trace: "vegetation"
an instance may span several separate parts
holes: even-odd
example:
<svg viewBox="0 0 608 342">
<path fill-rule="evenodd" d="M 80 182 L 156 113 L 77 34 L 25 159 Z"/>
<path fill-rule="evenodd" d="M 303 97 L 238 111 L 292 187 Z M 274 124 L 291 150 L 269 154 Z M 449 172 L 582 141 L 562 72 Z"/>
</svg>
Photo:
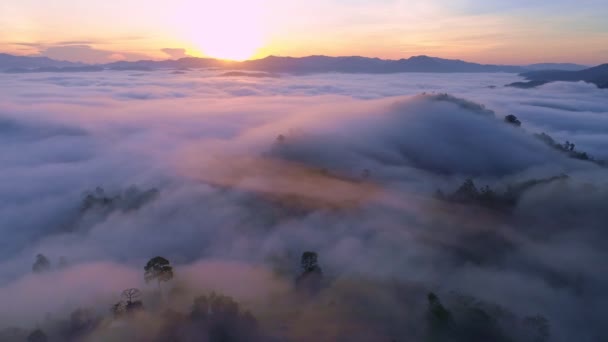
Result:
<svg viewBox="0 0 608 342">
<path fill-rule="evenodd" d="M 539 134 L 535 134 L 535 138 L 536 137 L 552 148 L 565 154 L 569 157 L 575 159 L 592 162 L 600 166 L 608 166 L 607 162 L 603 160 L 597 160 L 585 152 L 575 150 L 575 144 L 567 141 L 563 144 L 557 142 L 549 135 L 543 132 Z"/>
<path fill-rule="evenodd" d="M 161 282 L 166 282 L 171 280 L 174 276 L 173 272 L 173 268 L 168 260 L 162 257 L 158 256 L 153 258 L 148 261 L 144 268 L 144 278 L 147 283 L 152 281 L 156 281 L 160 291 Z"/>
<path fill-rule="evenodd" d="M 592 162 L 600 166 L 608 166 L 608 162 L 603 160 L 597 160 L 585 152 L 575 150 L 575 144 L 569 141 L 562 144 L 557 142 L 549 135 L 543 132 L 541 133 L 534 134 L 535 137 L 554 149 L 561 152 L 565 154 L 569 157 L 575 159 Z M 514 115 L 511 114 L 504 117 L 505 123 L 518 127 L 522 126 L 522 122 Z"/>
<path fill-rule="evenodd" d="M 437 342 L 458 342 L 485 341 L 508 342 L 512 341 L 529 342 L 549 342 L 550 334 L 548 321 L 540 315 L 528 317 L 521 319 L 500 307 L 495 305 L 489 305 L 470 297 L 453 294 L 451 309 L 446 308 L 434 293 L 429 293 L 427 313 L 428 341 Z"/>
<path fill-rule="evenodd" d="M 285 340 L 306 341 L 317 336 L 324 336 L 323 316 L 330 312 L 343 316 L 348 323 L 343 324 L 339 315 L 330 322 L 332 340 L 378 340 L 379 336 L 391 337 L 387 341 L 425 340 L 432 342 L 507 341 L 530 342 L 545 342 L 549 340 L 550 330 L 548 321 L 540 315 L 526 317 L 522 319 L 498 306 L 487 304 L 470 297 L 452 294 L 445 303 L 434 292 L 426 295 L 426 307 L 417 305 L 414 298 L 419 292 L 402 284 L 383 288 L 395 302 L 389 305 L 403 309 L 403 313 L 392 310 L 390 315 L 376 317 L 373 308 L 382 305 L 383 295 L 358 290 L 358 282 L 344 283 L 337 286 L 330 280 L 323 284 L 323 274 L 317 252 L 305 250 L 300 259 L 301 272 L 296 279 L 293 291 L 306 296 L 296 296 L 298 305 L 284 308 L 293 322 L 302 322 L 307 329 L 303 332 L 293 332 L 261 325 L 256 317 L 232 297 L 214 292 L 191 296 L 180 290 L 166 302 L 144 306 L 144 293 L 138 288 L 128 288 L 121 293 L 120 301 L 111 306 L 111 315 L 104 317 L 89 309 L 81 308 L 72 312 L 67 319 L 56 320 L 50 316 L 35 329 L 30 331 L 18 328 L 7 328 L 0 331 L 0 341 L 41 341 L 125 340 L 158 342 L 171 341 L 248 342 Z M 174 278 L 174 271 L 168 260 L 162 257 L 154 257 L 145 265 L 145 277 L 147 281 L 165 282 Z M 393 322 L 410 317 L 417 317 L 417 311 L 421 320 L 413 326 L 395 327 Z M 467 181 L 459 190 L 460 197 L 475 193 L 477 189 L 472 181 Z M 360 328 L 353 327 L 352 323 L 365 318 Z M 184 295 L 188 298 L 189 305 L 180 304 Z M 320 314 L 319 320 L 312 318 Z"/>
<path fill-rule="evenodd" d="M 38 254 L 37 256 L 36 254 L 36 259 L 32 267 L 32 271 L 35 273 L 41 273 L 46 272 L 51 270 L 51 264 L 48 258 L 42 254 Z"/>
<path fill-rule="evenodd" d="M 42 330 L 38 329 L 37 329 L 33 331 L 27 336 L 27 342 L 46 342 L 48 341 L 48 337 L 46 335 Z"/>
<path fill-rule="evenodd" d="M 143 310 L 143 302 L 140 300 L 141 296 L 141 291 L 135 288 L 131 288 L 123 291 L 120 301 L 111 306 L 111 311 L 115 317 L 119 317 L 128 314 L 132 314 L 138 311 Z"/>
<path fill-rule="evenodd" d="M 318 256 L 316 252 L 307 251 L 302 254 L 300 265 L 301 263 L 302 272 L 296 279 L 296 288 L 300 291 L 314 294 L 321 290 L 323 275 L 322 270 L 318 264 Z"/>
<path fill-rule="evenodd" d="M 209 295 L 205 295 L 195 298 L 189 317 L 191 322 L 197 323 L 200 329 L 204 331 L 210 341 L 236 341 L 257 340 L 260 338 L 256 319 L 249 312 L 241 310 L 239 304 L 233 298 L 226 296 L 213 293 Z"/>
<path fill-rule="evenodd" d="M 123 192 L 112 195 L 108 194 L 102 187 L 98 187 L 93 191 L 89 191 L 85 192 L 80 211 L 85 212 L 97 209 L 104 210 L 110 212 L 116 210 L 127 211 L 136 210 L 140 208 L 144 205 L 158 197 L 160 192 L 156 189 L 142 190 L 135 186 L 131 186 Z"/>
<path fill-rule="evenodd" d="M 511 209 L 516 205 L 523 194 L 532 188 L 540 185 L 570 179 L 566 174 L 543 179 L 535 179 L 508 185 L 503 191 L 492 189 L 488 184 L 479 190 L 472 179 L 466 179 L 460 187 L 453 192 L 446 195 L 442 190 L 437 190 L 435 194 L 435 198 L 444 201 L 455 203 L 471 205 L 475 205 L 486 208 L 502 211 L 507 211 Z"/>
<path fill-rule="evenodd" d="M 512 125 L 519 127 L 523 124 L 522 123 L 516 116 L 511 114 L 512 115 L 509 115 L 505 116 L 505 122 Z"/>
</svg>

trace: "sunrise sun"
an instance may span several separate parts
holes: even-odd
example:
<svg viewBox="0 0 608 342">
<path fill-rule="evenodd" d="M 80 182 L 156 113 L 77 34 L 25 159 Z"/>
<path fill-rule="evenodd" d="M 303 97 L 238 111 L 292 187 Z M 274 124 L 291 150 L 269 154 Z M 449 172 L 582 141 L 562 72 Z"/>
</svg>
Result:
<svg viewBox="0 0 608 342">
<path fill-rule="evenodd" d="M 260 37 L 254 34 L 249 34 L 246 32 L 230 32 L 231 28 L 226 27 L 224 28 L 219 28 L 217 32 L 203 34 L 199 37 L 192 40 L 195 45 L 204 55 L 211 57 L 229 60 L 245 60 L 253 57 L 262 44 Z"/>
<path fill-rule="evenodd" d="M 189 1 L 181 12 L 178 25 L 182 28 L 183 38 L 190 42 L 192 46 L 204 56 L 229 60 L 245 60 L 254 57 L 256 53 L 264 44 L 264 36 L 260 4 L 229 1 L 218 3 L 208 4 L 203 8 L 198 1 Z"/>
</svg>

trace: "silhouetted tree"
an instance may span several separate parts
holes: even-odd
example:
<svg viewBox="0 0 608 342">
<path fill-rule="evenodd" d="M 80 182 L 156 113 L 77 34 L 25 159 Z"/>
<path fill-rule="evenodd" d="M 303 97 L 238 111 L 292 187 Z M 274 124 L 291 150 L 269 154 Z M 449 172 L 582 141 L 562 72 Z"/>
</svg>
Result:
<svg viewBox="0 0 608 342">
<path fill-rule="evenodd" d="M 131 288 L 123 291 L 122 296 L 121 294 L 124 304 L 124 309 L 127 313 L 131 313 L 138 310 L 143 309 L 143 303 L 139 299 L 141 296 L 141 291 L 135 288 Z"/>
<path fill-rule="evenodd" d="M 519 127 L 522 124 L 520 120 L 514 115 L 510 114 L 510 115 L 505 116 L 505 122 L 512 125 Z"/>
<path fill-rule="evenodd" d="M 474 306 L 467 309 L 459 320 L 457 335 L 459 341 L 487 341 L 506 342 L 510 340 L 500 328 L 497 319 L 489 314 L 484 309 Z"/>
<path fill-rule="evenodd" d="M 534 136 L 541 140 L 548 145 L 557 150 L 561 152 L 565 152 L 571 158 L 587 161 L 590 161 L 600 166 L 604 167 L 608 166 L 608 162 L 604 160 L 597 160 L 585 152 L 580 152 L 575 150 L 575 144 L 567 141 L 563 144 L 557 143 L 552 137 L 545 133 L 538 134 Z"/>
<path fill-rule="evenodd" d="M 296 288 L 299 290 L 304 290 L 311 293 L 315 293 L 319 291 L 321 287 L 322 277 L 322 269 L 318 265 L 318 256 L 316 252 L 307 251 L 302 254 L 300 263 L 303 271 L 301 275 L 297 277 L 296 282 Z"/>
<path fill-rule="evenodd" d="M 498 209 L 503 203 L 501 203 L 501 199 L 497 193 L 488 186 L 482 188 L 478 196 L 478 200 L 481 205 L 488 208 Z"/>
<path fill-rule="evenodd" d="M 141 295 L 141 291 L 139 289 L 133 288 L 129 288 L 131 289 L 127 289 L 122 292 L 122 298 L 127 302 L 132 302 L 138 299 Z"/>
<path fill-rule="evenodd" d="M 260 336 L 256 319 L 247 311 L 242 311 L 238 303 L 233 298 L 219 294 L 212 293 L 211 295 L 197 297 L 194 301 L 190 315 L 190 319 L 195 322 L 199 323 L 198 326 L 203 328 L 208 335 L 208 341 L 218 342 L 223 341 L 229 342 L 234 341 L 256 341 L 260 340 Z"/>
<path fill-rule="evenodd" d="M 113 199 L 107 196 L 104 189 L 98 186 L 93 192 L 87 192 L 82 204 L 81 210 L 86 211 L 96 206 L 109 206 L 113 203 Z"/>
<path fill-rule="evenodd" d="M 38 254 L 34 263 L 32 267 L 33 272 L 38 273 L 40 273 L 48 271 L 51 269 L 51 264 L 48 258 L 42 254 Z"/>
<path fill-rule="evenodd" d="M 427 318 L 429 337 L 430 341 L 441 341 L 453 334 L 452 330 L 453 326 L 453 319 L 452 315 L 442 304 L 436 294 L 431 292 L 427 296 L 428 303 Z"/>
<path fill-rule="evenodd" d="M 304 252 L 301 257 L 301 266 L 304 272 L 321 271 L 321 270 L 318 265 L 318 256 L 316 252 L 312 252 L 308 251 L 309 252 Z"/>
<path fill-rule="evenodd" d="M 110 310 L 114 317 L 117 318 L 123 315 L 126 311 L 125 304 L 123 301 L 119 301 L 111 306 Z"/>
<path fill-rule="evenodd" d="M 48 340 L 48 338 L 46 334 L 40 329 L 36 329 L 29 334 L 27 338 L 27 342 L 47 342 Z"/>
<path fill-rule="evenodd" d="M 550 337 L 550 328 L 548 320 L 542 316 L 538 315 L 536 316 L 526 317 L 524 320 L 524 326 L 530 330 L 532 335 L 531 338 L 531 342 L 544 342 L 549 341 Z"/>
<path fill-rule="evenodd" d="M 158 256 L 149 260 L 144 269 L 145 271 L 144 276 L 145 282 L 156 281 L 160 291 L 160 286 L 161 282 L 166 282 L 172 279 L 174 275 L 173 268 L 168 260 L 162 257 Z"/>
<path fill-rule="evenodd" d="M 71 313 L 69 321 L 63 333 L 67 341 L 79 340 L 93 331 L 98 327 L 102 320 L 102 318 L 96 315 L 92 310 L 86 309 L 77 309 Z"/>
<path fill-rule="evenodd" d="M 478 200 L 479 192 L 472 179 L 467 179 L 450 197 L 450 199 L 459 202 L 474 202 Z"/>
</svg>

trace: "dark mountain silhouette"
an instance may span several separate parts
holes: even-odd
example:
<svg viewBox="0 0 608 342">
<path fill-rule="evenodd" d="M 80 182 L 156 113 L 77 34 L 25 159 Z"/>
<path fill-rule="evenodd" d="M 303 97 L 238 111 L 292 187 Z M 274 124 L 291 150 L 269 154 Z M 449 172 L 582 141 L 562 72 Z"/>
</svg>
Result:
<svg viewBox="0 0 608 342">
<path fill-rule="evenodd" d="M 388 73 L 411 72 L 521 72 L 524 68 L 516 66 L 484 65 L 456 60 L 450 60 L 424 56 L 418 56 L 407 59 L 393 60 L 387 60 L 354 56 L 345 57 L 312 56 L 299 58 L 270 56 L 263 59 L 242 62 L 238 68 L 271 72 L 294 73 L 315 73 L 330 72 L 353 73 Z"/>
<path fill-rule="evenodd" d="M 230 71 L 252 71 L 272 73 L 291 73 L 295 74 L 336 72 L 341 73 L 368 73 L 375 74 L 417 72 L 446 73 L 456 73 L 463 72 L 470 73 L 481 72 L 492 73 L 496 72 L 519 73 L 547 68 L 567 70 L 572 70 L 583 66 L 572 64 L 537 64 L 529 66 L 498 65 L 473 63 L 464 61 L 425 56 L 415 56 L 407 59 L 391 60 L 356 56 L 334 57 L 320 55 L 304 57 L 288 57 L 270 56 L 265 58 L 240 62 L 208 58 L 187 57 L 175 60 L 154 61 L 156 60 L 122 61 L 99 65 L 88 65 L 80 63 L 57 61 L 44 57 L 29 57 L 0 54 L 0 70 L 16 73 L 29 72 L 75 72 L 109 70 L 123 70 L 146 71 L 160 69 L 173 69 L 182 70 L 198 68 L 215 69 Z"/>
<path fill-rule="evenodd" d="M 180 69 L 203 68 L 214 68 L 230 70 L 259 71 L 273 73 L 322 73 L 329 72 L 352 73 L 388 73 L 411 72 L 510 72 L 515 73 L 528 70 L 519 66 L 485 65 L 455 60 L 451 60 L 425 56 L 418 56 L 407 59 L 391 60 L 355 56 L 345 57 L 314 56 L 302 57 L 286 57 L 270 56 L 265 58 L 240 62 L 222 60 L 210 58 L 201 58 L 189 57 L 176 60 L 154 61 L 150 60 L 133 62 L 124 61 L 107 64 L 104 66 L 110 69 L 130 70 L 137 69 Z"/>
<path fill-rule="evenodd" d="M 527 69 L 531 71 L 554 70 L 574 71 L 578 71 L 583 70 L 589 68 L 589 66 L 577 64 L 569 63 L 539 63 L 537 64 L 533 64 L 526 66 L 526 70 Z"/>
<path fill-rule="evenodd" d="M 7 73 L 26 73 L 49 72 L 95 72 L 107 70 L 103 66 L 89 65 L 84 66 L 71 66 L 61 67 L 51 66 L 47 67 L 27 68 L 12 68 L 4 70 Z"/>
<path fill-rule="evenodd" d="M 82 63 L 76 63 L 64 61 L 59 61 L 51 59 L 47 57 L 21 56 L 17 56 L 8 54 L 0 53 L 0 70 L 15 69 L 25 69 L 48 68 L 55 68 L 78 67 L 86 65 Z"/>
<path fill-rule="evenodd" d="M 277 74 L 276 74 L 261 72 L 254 72 L 234 71 L 230 71 L 219 75 L 221 77 L 242 77 L 263 78 L 276 78 L 281 76 Z"/>
<path fill-rule="evenodd" d="M 206 58 L 187 57 L 175 60 L 165 60 L 161 61 L 145 60 L 137 61 L 133 62 L 129 61 L 122 61 L 105 64 L 104 67 L 113 70 L 143 70 L 166 69 L 179 69 L 202 68 L 222 68 L 231 63 L 226 61 L 210 58 Z"/>
<path fill-rule="evenodd" d="M 528 72 L 520 74 L 528 80 L 528 82 L 519 82 L 513 83 L 507 86 L 523 88 L 530 88 L 542 85 L 550 82 L 559 81 L 577 82 L 582 81 L 594 84 L 599 88 L 608 89 L 608 64 L 603 64 L 598 66 L 578 71 L 549 70 Z"/>
<path fill-rule="evenodd" d="M 529 89 L 537 87 L 545 84 L 549 82 L 543 81 L 525 81 L 523 82 L 515 82 L 507 85 L 507 87 L 511 87 L 525 89 Z"/>
</svg>

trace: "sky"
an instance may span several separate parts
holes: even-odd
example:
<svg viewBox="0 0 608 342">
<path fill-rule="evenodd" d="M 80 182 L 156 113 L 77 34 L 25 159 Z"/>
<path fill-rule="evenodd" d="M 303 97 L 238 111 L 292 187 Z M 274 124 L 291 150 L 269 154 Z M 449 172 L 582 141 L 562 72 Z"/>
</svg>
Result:
<svg viewBox="0 0 608 342">
<path fill-rule="evenodd" d="M 121 1 L 39 0 L 0 1 L 0 51 L 19 55 L 43 55 L 58 59 L 96 63 L 123 60 L 179 58 L 188 55 L 240 60 L 275 55 L 290 56 L 323 55 L 357 55 L 395 59 L 425 54 L 445 58 L 456 58 L 485 63 L 522 64 L 541 62 L 573 62 L 591 65 L 608 62 L 608 0 L 499 1 L 495 0 L 279 0 L 125 0 Z"/>
</svg>

